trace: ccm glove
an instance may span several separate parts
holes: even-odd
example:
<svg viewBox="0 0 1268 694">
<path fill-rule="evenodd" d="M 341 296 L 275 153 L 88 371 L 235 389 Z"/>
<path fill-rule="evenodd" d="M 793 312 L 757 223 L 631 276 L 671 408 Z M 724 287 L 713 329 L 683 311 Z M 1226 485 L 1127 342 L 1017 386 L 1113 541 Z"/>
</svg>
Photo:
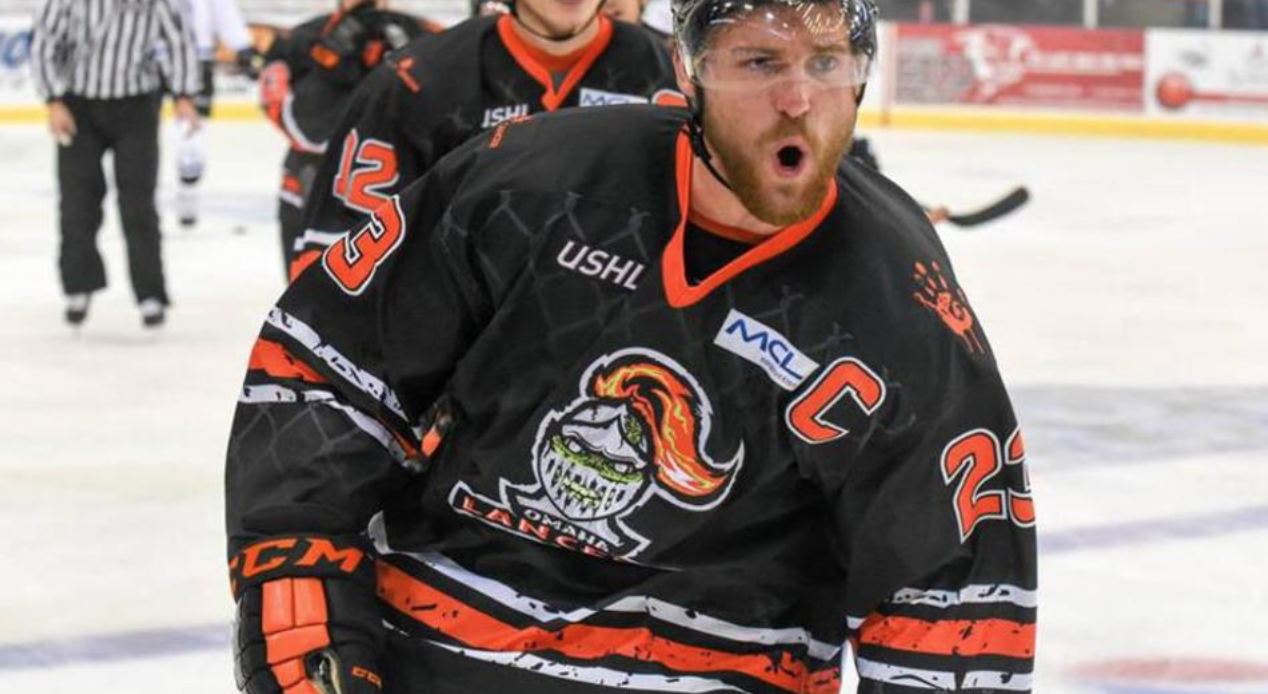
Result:
<svg viewBox="0 0 1268 694">
<path fill-rule="evenodd" d="M 231 585 L 237 604 L 234 645 L 236 681 L 240 690 L 252 694 L 381 694 L 382 682 L 377 662 L 386 642 L 375 598 L 374 559 L 368 546 L 359 537 L 287 536 L 263 539 L 248 545 L 230 559 Z"/>
</svg>

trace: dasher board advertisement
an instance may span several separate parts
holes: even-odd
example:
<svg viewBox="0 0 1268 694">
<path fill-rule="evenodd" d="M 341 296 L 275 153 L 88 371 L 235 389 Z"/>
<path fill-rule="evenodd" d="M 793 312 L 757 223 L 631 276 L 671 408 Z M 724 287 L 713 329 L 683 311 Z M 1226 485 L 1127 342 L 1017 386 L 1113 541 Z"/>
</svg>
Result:
<svg viewBox="0 0 1268 694">
<path fill-rule="evenodd" d="M 1144 54 L 1144 32 L 1137 30 L 1087 30 L 1078 28 L 987 25 L 932 25 L 902 24 L 898 29 L 896 101 L 900 104 L 954 104 L 1104 110 L 1139 112 L 1143 110 Z"/>
<path fill-rule="evenodd" d="M 1148 34 L 1147 104 L 1150 115 L 1169 117 L 1263 121 L 1268 115 L 1268 32 L 1245 32 L 1223 31 L 1217 33 L 1182 30 L 1151 30 Z"/>
<path fill-rule="evenodd" d="M 40 103 L 40 99 L 33 84 L 30 67 L 32 18 L 24 15 L 0 15 L 0 104 L 15 104 L 32 105 Z"/>
</svg>

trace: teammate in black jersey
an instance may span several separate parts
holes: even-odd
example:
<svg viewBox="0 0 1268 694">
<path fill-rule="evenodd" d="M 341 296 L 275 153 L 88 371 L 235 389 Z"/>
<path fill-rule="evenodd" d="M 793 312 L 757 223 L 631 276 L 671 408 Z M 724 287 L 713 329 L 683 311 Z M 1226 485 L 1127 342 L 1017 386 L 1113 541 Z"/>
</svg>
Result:
<svg viewBox="0 0 1268 694">
<path fill-rule="evenodd" d="M 907 694 L 920 691 L 1029 692 L 1037 606 L 1034 519 L 1022 439 L 987 338 L 920 206 L 879 173 L 843 157 L 875 48 L 875 6 L 868 0 L 684 0 L 677 7 L 678 81 L 691 100 L 691 109 L 638 106 L 571 110 L 505 122 L 457 149 L 324 252 L 273 307 L 252 353 L 227 456 L 227 510 L 230 568 L 239 611 L 235 649 L 242 686 L 249 692 L 322 691 L 428 694 L 659 692 L 836 693 L 844 644 L 850 643 L 864 693 Z"/>
<path fill-rule="evenodd" d="M 284 263 L 289 264 L 289 251 L 303 229 L 302 209 L 328 141 L 356 86 L 388 52 L 402 48 L 414 38 L 439 28 L 419 18 L 387 9 L 385 0 L 340 0 L 339 8 L 334 14 L 324 14 L 307 21 L 275 40 L 265 57 L 267 64 L 261 79 L 261 102 L 266 113 L 288 138 L 290 147 L 284 162 L 278 209 Z"/>
<path fill-rule="evenodd" d="M 431 41 L 416 43 L 370 76 L 358 91 L 335 134 L 317 178 L 305 214 L 306 231 L 294 249 L 294 272 L 301 270 L 343 231 L 364 221 L 366 214 L 425 172 L 446 153 L 474 135 L 510 120 L 563 107 L 619 104 L 677 97 L 668 52 L 643 30 L 623 22 L 613 22 L 599 12 L 603 0 L 516 0 L 509 14 L 472 18 Z"/>
</svg>

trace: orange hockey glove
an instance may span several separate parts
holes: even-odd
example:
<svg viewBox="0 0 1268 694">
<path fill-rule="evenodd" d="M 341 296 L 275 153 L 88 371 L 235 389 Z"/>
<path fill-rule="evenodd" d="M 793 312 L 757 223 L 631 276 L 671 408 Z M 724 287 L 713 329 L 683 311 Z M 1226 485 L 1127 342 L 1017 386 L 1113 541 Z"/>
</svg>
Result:
<svg viewBox="0 0 1268 694">
<path fill-rule="evenodd" d="M 373 558 L 368 547 L 358 538 L 314 536 L 271 537 L 248 545 L 230 559 L 231 583 L 237 603 L 234 650 L 236 679 L 239 689 L 250 694 L 381 694 L 382 684 L 377 662 L 385 641 L 375 596 Z"/>
</svg>

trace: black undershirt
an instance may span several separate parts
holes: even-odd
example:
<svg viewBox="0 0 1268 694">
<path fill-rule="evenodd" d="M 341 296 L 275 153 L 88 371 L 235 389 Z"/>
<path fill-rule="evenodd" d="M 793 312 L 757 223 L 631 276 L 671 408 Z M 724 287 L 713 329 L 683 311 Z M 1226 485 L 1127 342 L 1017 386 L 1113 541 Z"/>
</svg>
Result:
<svg viewBox="0 0 1268 694">
<path fill-rule="evenodd" d="M 752 248 L 751 245 L 730 239 L 705 230 L 690 222 L 686 226 L 684 240 L 684 262 L 686 278 L 690 284 L 698 284 L 733 260 Z"/>
</svg>

